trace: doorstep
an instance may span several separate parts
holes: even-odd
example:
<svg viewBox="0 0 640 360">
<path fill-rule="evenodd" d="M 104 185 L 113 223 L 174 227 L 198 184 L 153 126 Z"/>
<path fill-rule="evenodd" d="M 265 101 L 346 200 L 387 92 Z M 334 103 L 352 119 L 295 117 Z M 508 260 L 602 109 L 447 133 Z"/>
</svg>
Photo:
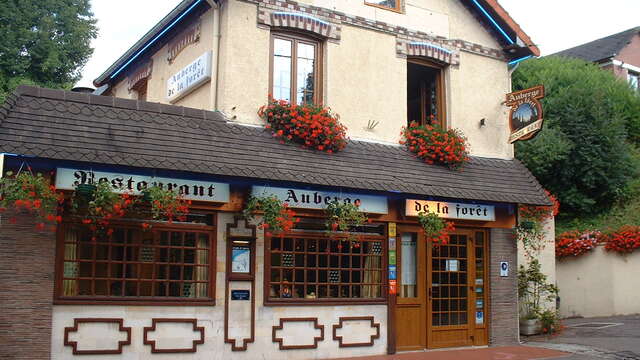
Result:
<svg viewBox="0 0 640 360">
<path fill-rule="evenodd" d="M 402 353 L 391 355 L 369 356 L 362 357 L 344 358 L 332 359 L 335 360 L 462 360 L 521 360 L 550 359 L 568 356 L 571 354 L 565 352 L 554 350 L 525 346 L 510 346 L 506 347 L 496 347 L 456 350 L 431 350 L 415 352 Z"/>
</svg>

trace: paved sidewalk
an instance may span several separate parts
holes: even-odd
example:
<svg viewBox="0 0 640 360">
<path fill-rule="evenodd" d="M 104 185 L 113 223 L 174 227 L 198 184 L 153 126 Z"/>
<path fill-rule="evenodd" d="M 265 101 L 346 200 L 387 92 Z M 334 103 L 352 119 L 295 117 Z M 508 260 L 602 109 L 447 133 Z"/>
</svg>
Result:
<svg viewBox="0 0 640 360">
<path fill-rule="evenodd" d="M 511 346 L 509 347 L 500 347 L 480 348 L 460 350 L 440 350 L 404 353 L 392 355 L 372 356 L 337 359 L 333 360 L 522 360 L 545 359 L 565 358 L 571 354 L 565 352 L 537 347 L 521 346 Z"/>
</svg>

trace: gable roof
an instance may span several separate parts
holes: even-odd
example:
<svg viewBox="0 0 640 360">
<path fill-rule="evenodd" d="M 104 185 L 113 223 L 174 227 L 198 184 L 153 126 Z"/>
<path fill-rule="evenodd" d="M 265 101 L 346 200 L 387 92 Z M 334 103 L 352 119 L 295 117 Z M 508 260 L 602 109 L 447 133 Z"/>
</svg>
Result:
<svg viewBox="0 0 640 360">
<path fill-rule="evenodd" d="M 482 201 L 551 205 L 538 182 L 519 161 L 475 157 L 460 171 L 453 171 L 441 166 L 426 164 L 408 152 L 405 147 L 356 141 L 351 141 L 345 150 L 331 155 L 290 145 L 281 144 L 262 128 L 228 123 L 221 113 L 156 103 L 24 86 L 20 86 L 0 110 L 0 152 L 60 160 L 68 160 L 157 169 L 178 170 L 224 177 L 240 177 L 255 181 L 275 181 L 369 191 L 400 193 Z"/>
<path fill-rule="evenodd" d="M 540 56 L 540 51 L 530 38 L 496 0 L 459 0 L 475 12 L 478 19 L 493 30 L 489 31 L 509 50 L 510 54 L 514 58 L 527 55 Z M 121 72 L 143 53 L 152 49 L 163 41 L 163 37 L 169 29 L 185 19 L 189 12 L 194 12 L 197 7 L 206 5 L 211 1 L 219 3 L 223 0 L 182 0 L 180 4 L 177 6 L 150 30 L 98 77 L 93 82 L 96 87 L 104 85 Z M 500 33 L 504 31 L 500 26 L 504 26 L 509 35 L 505 33 L 510 40 L 506 42 Z"/>
<path fill-rule="evenodd" d="M 640 33 L 640 27 L 635 27 L 625 31 L 604 37 L 578 46 L 561 51 L 549 56 L 559 56 L 577 58 L 592 62 L 599 62 L 614 57 L 619 54 L 621 50 L 625 48 L 636 34 Z"/>
</svg>

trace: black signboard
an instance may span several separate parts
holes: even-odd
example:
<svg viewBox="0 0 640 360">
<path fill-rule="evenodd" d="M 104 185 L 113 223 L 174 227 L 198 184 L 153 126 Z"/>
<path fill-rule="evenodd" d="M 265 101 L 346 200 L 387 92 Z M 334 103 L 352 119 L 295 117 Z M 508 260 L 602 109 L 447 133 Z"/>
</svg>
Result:
<svg viewBox="0 0 640 360">
<path fill-rule="evenodd" d="M 231 300 L 250 300 L 250 290 L 231 290 Z"/>
</svg>

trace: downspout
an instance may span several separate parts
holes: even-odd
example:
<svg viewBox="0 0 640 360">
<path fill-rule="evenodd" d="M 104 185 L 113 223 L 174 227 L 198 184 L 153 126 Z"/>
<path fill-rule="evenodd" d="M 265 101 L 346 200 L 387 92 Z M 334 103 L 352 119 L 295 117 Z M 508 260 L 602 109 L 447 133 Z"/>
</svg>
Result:
<svg viewBox="0 0 640 360">
<path fill-rule="evenodd" d="M 210 110 L 217 111 L 218 103 L 219 64 L 219 58 L 220 40 L 221 36 L 220 31 L 220 6 L 217 2 L 217 0 L 206 0 L 213 10 L 213 14 L 214 28 L 213 32 L 212 55 L 212 75 L 210 97 Z"/>
</svg>

